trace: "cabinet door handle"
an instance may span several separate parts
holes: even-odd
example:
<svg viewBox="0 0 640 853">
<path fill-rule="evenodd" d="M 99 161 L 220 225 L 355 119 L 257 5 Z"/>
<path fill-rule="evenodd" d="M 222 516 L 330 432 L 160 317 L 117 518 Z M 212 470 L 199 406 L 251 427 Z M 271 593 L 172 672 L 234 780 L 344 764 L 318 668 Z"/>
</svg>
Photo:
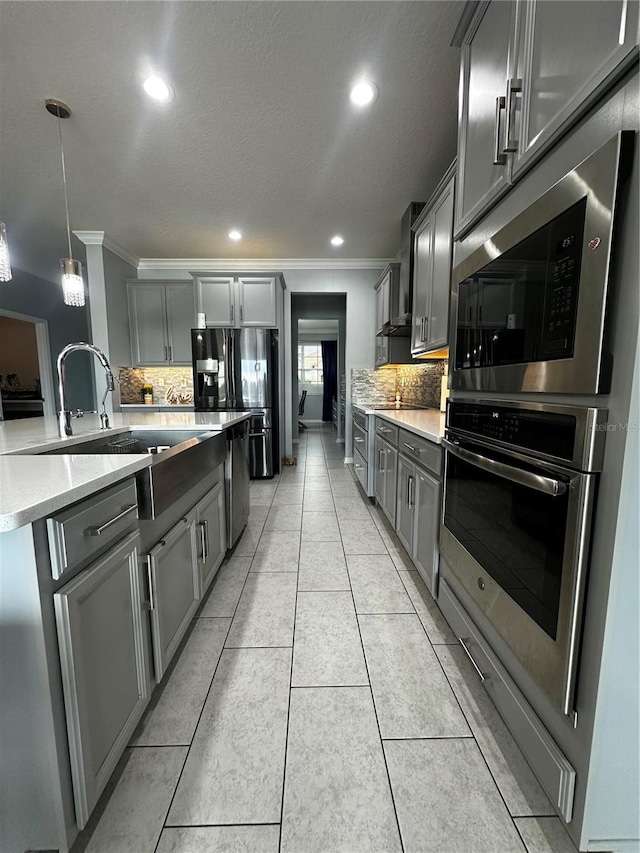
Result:
<svg viewBox="0 0 640 853">
<path fill-rule="evenodd" d="M 199 523 L 200 532 L 201 556 L 200 558 L 203 563 L 206 562 L 207 556 L 206 540 L 205 527 L 204 522 Z"/>
<path fill-rule="evenodd" d="M 239 309 L 240 322 L 242 323 L 243 321 L 243 306 L 244 305 L 240 304 Z"/>
<path fill-rule="evenodd" d="M 517 137 L 512 137 L 513 123 L 513 117 L 514 95 L 522 91 L 522 78 L 510 78 L 507 83 L 506 109 L 505 110 L 506 117 L 505 128 L 505 139 L 503 152 L 517 152 L 519 141 Z"/>
<path fill-rule="evenodd" d="M 234 323 L 234 317 L 235 307 L 232 303 L 231 306 L 231 325 L 235 324 Z"/>
<path fill-rule="evenodd" d="M 168 356 L 167 347 L 165 344 L 164 349 L 164 361 L 168 361 Z"/>
<path fill-rule="evenodd" d="M 502 111 L 505 109 L 505 96 L 498 96 L 496 99 L 495 124 L 494 129 L 494 152 L 493 165 L 505 165 L 507 161 L 506 154 L 503 153 L 500 148 L 500 119 Z"/>
<path fill-rule="evenodd" d="M 410 509 L 414 508 L 415 504 L 415 479 L 412 475 L 409 478 L 409 485 L 408 508 Z"/>
<path fill-rule="evenodd" d="M 88 527 L 85 532 L 88 536 L 99 536 L 131 512 L 137 511 L 137 504 L 133 504 L 127 507 L 126 507 L 117 515 L 100 526 Z"/>
<path fill-rule="evenodd" d="M 358 443 L 364 443 L 364 439 L 363 439 L 360 437 L 355 437 L 355 442 Z"/>
<path fill-rule="evenodd" d="M 149 597 L 148 606 L 149 610 L 155 610 L 155 601 L 153 589 L 153 574 L 151 560 L 151 556 L 147 554 L 146 558 L 147 566 L 147 577 Z"/>
<path fill-rule="evenodd" d="M 172 349 L 170 345 L 168 347 L 168 352 L 169 360 L 171 363 L 172 359 Z"/>
<path fill-rule="evenodd" d="M 380 449 L 379 452 L 379 473 L 384 473 L 385 469 L 383 467 L 382 461 L 384 457 L 384 453 L 385 453 L 384 449 Z"/>
</svg>

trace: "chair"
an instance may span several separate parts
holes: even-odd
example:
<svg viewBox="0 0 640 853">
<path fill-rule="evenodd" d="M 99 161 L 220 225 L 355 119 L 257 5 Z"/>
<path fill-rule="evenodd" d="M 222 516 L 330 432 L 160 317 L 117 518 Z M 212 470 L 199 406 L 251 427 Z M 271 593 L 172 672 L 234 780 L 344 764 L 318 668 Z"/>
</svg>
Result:
<svg viewBox="0 0 640 853">
<path fill-rule="evenodd" d="M 299 400 L 298 416 L 300 417 L 304 414 L 306 395 L 307 397 L 307 391 L 306 389 L 302 391 L 300 401 Z M 299 419 L 298 424 L 299 430 L 306 430 L 308 427 L 303 423 Z"/>
</svg>

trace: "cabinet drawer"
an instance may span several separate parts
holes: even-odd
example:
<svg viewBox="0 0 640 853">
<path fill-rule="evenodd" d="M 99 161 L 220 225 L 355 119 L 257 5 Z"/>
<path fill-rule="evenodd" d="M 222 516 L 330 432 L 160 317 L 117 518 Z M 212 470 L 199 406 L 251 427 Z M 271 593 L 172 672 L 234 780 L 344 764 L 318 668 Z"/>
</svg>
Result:
<svg viewBox="0 0 640 853">
<path fill-rule="evenodd" d="M 354 419 L 352 425 L 354 450 L 356 450 L 364 457 L 366 457 L 367 453 L 368 434 Z"/>
<path fill-rule="evenodd" d="M 398 427 L 392 425 L 378 417 L 376 417 L 376 433 L 384 438 L 388 442 L 396 446 L 398 445 L 398 434 L 399 430 Z"/>
<path fill-rule="evenodd" d="M 61 578 L 65 573 L 101 552 L 109 545 L 121 538 L 126 531 L 134 526 L 138 518 L 137 498 L 135 480 L 131 478 L 104 491 L 78 503 L 58 513 L 47 519 L 47 526 L 52 575 L 56 579 Z"/>
<path fill-rule="evenodd" d="M 367 463 L 356 446 L 353 456 L 354 472 L 357 478 L 366 494 L 368 491 L 368 467 Z"/>
<path fill-rule="evenodd" d="M 414 434 L 404 429 L 400 429 L 398 437 L 398 447 L 401 453 L 422 467 L 440 476 L 442 475 L 442 450 L 441 446 L 433 443 Z"/>
<path fill-rule="evenodd" d="M 572 816 L 576 773 L 547 730 L 502 665 L 498 660 L 445 580 L 441 580 L 438 599 L 439 606 L 456 636 L 461 639 L 461 644 L 481 678 L 486 689 L 535 773 L 543 788 L 566 822 L 570 822 Z"/>
</svg>

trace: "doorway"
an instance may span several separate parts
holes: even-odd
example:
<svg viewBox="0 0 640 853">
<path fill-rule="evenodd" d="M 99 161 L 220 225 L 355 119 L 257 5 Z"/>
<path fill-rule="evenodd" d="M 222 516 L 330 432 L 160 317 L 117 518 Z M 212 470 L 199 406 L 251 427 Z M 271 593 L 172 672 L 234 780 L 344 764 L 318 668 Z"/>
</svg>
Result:
<svg viewBox="0 0 640 853">
<path fill-rule="evenodd" d="M 293 441 L 297 443 L 300 431 L 308 424 L 332 423 L 336 442 L 344 442 L 344 417 L 346 298 L 345 294 L 292 294 L 292 425 Z"/>
<path fill-rule="evenodd" d="M 0 313 L 0 418 L 7 420 L 55 415 L 54 395 L 47 320 L 2 309 Z"/>
</svg>

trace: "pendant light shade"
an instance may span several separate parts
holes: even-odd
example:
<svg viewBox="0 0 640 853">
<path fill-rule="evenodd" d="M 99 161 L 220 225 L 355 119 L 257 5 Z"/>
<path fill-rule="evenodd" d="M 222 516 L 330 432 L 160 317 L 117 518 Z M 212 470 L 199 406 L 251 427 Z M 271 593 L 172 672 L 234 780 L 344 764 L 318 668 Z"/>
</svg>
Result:
<svg viewBox="0 0 640 853">
<path fill-rule="evenodd" d="M 9 253 L 6 232 L 5 224 L 0 221 L 0 282 L 9 282 L 12 278 Z"/>
<path fill-rule="evenodd" d="M 81 307 L 85 305 L 85 290 L 81 262 L 72 258 L 70 225 L 64 152 L 61 127 L 61 119 L 69 119 L 72 110 L 64 103 L 56 99 L 47 99 L 44 104 L 48 112 L 58 118 L 58 124 L 62 173 L 65 206 L 68 252 L 68 257 L 60 260 L 63 299 L 65 304 L 74 307 Z"/>
<path fill-rule="evenodd" d="M 85 305 L 84 283 L 82 272 L 82 263 L 71 258 L 65 258 L 60 260 L 64 304 L 75 307 L 81 307 Z"/>
</svg>

